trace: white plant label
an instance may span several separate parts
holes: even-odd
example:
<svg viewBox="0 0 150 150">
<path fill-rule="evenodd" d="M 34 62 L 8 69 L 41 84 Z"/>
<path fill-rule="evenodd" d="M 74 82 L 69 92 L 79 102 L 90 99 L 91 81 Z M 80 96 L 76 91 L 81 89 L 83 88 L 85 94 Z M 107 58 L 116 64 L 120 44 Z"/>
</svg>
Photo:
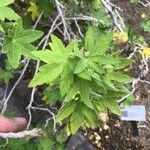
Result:
<svg viewBox="0 0 150 150">
<path fill-rule="evenodd" d="M 128 107 L 121 108 L 122 115 L 121 116 L 121 120 L 130 121 L 146 121 L 146 113 L 145 106 L 141 105 L 132 105 Z"/>
</svg>

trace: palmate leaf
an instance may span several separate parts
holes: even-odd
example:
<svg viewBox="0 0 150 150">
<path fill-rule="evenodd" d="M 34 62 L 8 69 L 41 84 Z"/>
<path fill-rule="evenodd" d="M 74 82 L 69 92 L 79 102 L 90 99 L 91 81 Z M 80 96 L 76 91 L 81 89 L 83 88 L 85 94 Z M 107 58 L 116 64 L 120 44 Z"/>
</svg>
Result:
<svg viewBox="0 0 150 150">
<path fill-rule="evenodd" d="M 18 20 L 20 18 L 19 15 L 14 12 L 15 11 L 10 8 L 6 6 L 12 3 L 14 3 L 15 0 L 1 0 L 0 3 L 0 19 L 1 21 L 5 21 L 5 19 L 7 19 L 11 21 L 12 20 Z M 1 25 L 0 27 L 0 31 L 4 32 L 3 28 L 2 27 Z"/>
<path fill-rule="evenodd" d="M 110 45 L 112 41 L 112 32 L 107 33 L 103 34 L 98 38 L 100 39 L 97 39 L 95 45 L 93 49 L 94 49 L 95 54 L 103 55 L 110 47 Z"/>
<path fill-rule="evenodd" d="M 66 58 L 67 59 L 70 55 L 73 50 L 77 47 L 78 47 L 78 42 L 75 40 L 73 40 L 65 47 L 63 43 L 59 38 L 54 35 L 51 35 L 51 37 L 52 43 L 49 44 L 51 48 L 52 51 L 56 54 L 62 57 L 62 58 Z"/>
<path fill-rule="evenodd" d="M 76 66 L 75 70 L 75 74 L 77 74 L 81 72 L 88 66 L 87 59 L 83 58 L 81 59 L 80 59 Z"/>
<path fill-rule="evenodd" d="M 52 50 L 54 52 L 61 56 L 65 56 L 65 55 L 64 51 L 65 47 L 61 40 L 54 35 L 51 35 L 51 37 L 52 43 L 49 43 Z"/>
<path fill-rule="evenodd" d="M 19 15 L 14 12 L 11 8 L 10 8 L 6 6 L 14 2 L 16 0 L 1 0 L 0 3 L 0 19 L 1 21 L 5 21 L 5 19 L 7 19 L 11 21 L 12 20 L 18 20 L 20 18 Z M 4 30 L 2 26 L 0 24 L 0 31 L 4 32 Z"/>
<path fill-rule="evenodd" d="M 21 59 L 21 55 L 22 55 L 33 58 L 35 57 L 30 52 L 37 49 L 31 44 L 30 43 L 35 41 L 40 38 L 43 34 L 41 31 L 34 30 L 34 31 L 30 29 L 29 30 L 25 30 L 21 28 L 14 28 L 8 36 L 5 36 L 5 41 L 3 51 L 7 54 L 8 60 L 9 61 L 11 66 L 15 69 L 19 66 L 19 60 Z"/>
<path fill-rule="evenodd" d="M 90 108 L 93 109 L 93 106 L 91 102 L 90 95 L 90 88 L 88 84 L 89 83 L 85 81 L 87 80 L 81 80 L 79 86 L 79 90 L 81 98 L 81 101 L 84 101 L 82 102 Z"/>
<path fill-rule="evenodd" d="M 111 56 L 103 55 L 94 55 L 96 56 L 92 56 L 87 59 L 90 61 L 92 61 L 97 63 L 101 65 L 105 64 L 108 65 L 116 65 L 120 62 L 119 58 L 115 58 Z"/>
<path fill-rule="evenodd" d="M 73 64 L 69 63 L 66 63 L 64 67 L 61 75 L 60 88 L 61 95 L 64 96 L 68 91 L 70 87 L 73 82 L 73 78 L 74 68 Z"/>
<path fill-rule="evenodd" d="M 77 43 L 76 41 L 71 41 L 68 46 L 64 47 L 63 43 L 55 36 L 53 34 L 52 38 L 54 43 L 50 43 L 50 45 L 52 49 L 53 50 L 48 50 L 48 49 L 44 51 L 36 51 L 30 52 L 40 60 L 46 63 L 61 63 L 65 62 L 68 57 L 69 57 L 71 52 L 72 52 L 74 48 Z M 55 41 L 56 39 L 57 41 L 57 42 Z"/>
<path fill-rule="evenodd" d="M 113 113 L 117 115 L 121 115 L 121 111 L 119 106 L 117 102 L 117 101 L 114 100 L 109 98 L 107 99 L 102 99 L 104 98 L 100 99 L 96 101 L 95 100 L 93 101 L 92 102 L 94 106 L 98 112 L 103 112 L 107 113 L 107 109 L 108 109 Z"/>
<path fill-rule="evenodd" d="M 15 0 L 1 0 L 0 3 L 0 7 L 3 7 L 9 5 L 9 4 L 14 3 Z"/>
<path fill-rule="evenodd" d="M 90 92 L 90 88 L 88 84 L 88 81 L 80 79 L 76 79 L 78 80 L 74 80 L 73 84 L 71 85 L 69 90 L 68 91 L 66 96 L 66 100 L 69 101 L 73 99 L 74 99 L 75 95 L 78 93 L 80 94 L 80 98 L 82 102 L 90 108 L 91 108 L 92 110 L 93 106 L 91 102 L 90 95 L 89 96 Z"/>
<path fill-rule="evenodd" d="M 70 42 L 70 43 L 66 48 L 63 44 L 60 39 L 53 35 L 51 36 L 52 42 L 50 44 L 52 51 L 48 50 L 44 51 L 45 52 L 37 51 L 33 51 L 32 54 L 40 60 L 45 61 L 43 62 L 47 63 L 47 64 L 41 67 L 40 66 L 39 72 L 32 80 L 30 84 L 28 85 L 31 87 L 33 87 L 44 84 L 45 83 L 49 83 L 56 79 L 58 76 L 62 74 L 62 72 L 64 73 L 65 68 L 69 62 L 68 58 L 73 50 L 77 43 L 74 41 Z M 63 96 L 65 92 L 64 88 L 64 85 L 61 85 L 61 92 Z M 67 83 L 63 83 L 61 84 L 65 84 Z"/>
<path fill-rule="evenodd" d="M 56 80 L 59 85 L 61 96 L 65 96 L 64 105 L 60 110 L 56 119 L 57 122 L 61 122 L 65 119 L 69 133 L 75 133 L 81 126 L 85 124 L 93 127 L 97 125 L 98 121 L 97 114 L 103 112 L 107 113 L 108 109 L 115 114 L 120 115 L 120 109 L 118 105 L 116 100 L 117 98 L 110 95 L 109 91 L 119 91 L 118 85 L 121 84 L 115 82 L 123 82 L 129 80 L 128 76 L 123 75 L 122 78 L 120 73 L 116 75 L 112 73 L 119 73 L 118 68 L 123 66 L 122 63 L 126 65 L 130 64 L 127 59 L 121 59 L 118 55 L 116 59 L 114 55 L 105 54 L 108 44 L 104 45 L 104 47 L 100 54 L 94 53 L 93 49 L 95 47 L 95 43 L 91 37 L 89 36 L 93 34 L 90 29 L 86 36 L 86 45 L 84 48 L 79 49 L 77 41 L 70 43 L 67 47 L 63 44 L 61 40 L 56 37 L 57 36 L 52 35 L 52 41 L 50 44 L 51 50 L 47 50 L 43 52 L 37 51 L 32 52 L 33 55 L 46 64 L 39 68 L 39 72 L 37 74 L 30 83 L 30 87 L 34 87 L 46 83 L 50 83 Z M 84 55 L 85 47 L 87 52 L 88 49 L 93 51 L 93 55 Z M 102 43 L 104 43 L 108 41 L 102 40 Z"/>
<path fill-rule="evenodd" d="M 52 35 L 51 38 L 52 39 L 52 43 L 49 43 L 49 44 L 51 48 L 51 50 L 39 51 L 33 51 L 32 54 L 38 58 L 40 59 L 38 60 L 44 61 L 46 63 L 59 63 L 63 62 L 62 63 L 66 61 L 66 60 L 70 55 L 70 54 L 74 49 L 78 43 L 76 42 L 78 41 L 71 41 L 68 46 L 65 47 L 60 39 L 59 39 L 54 35 Z"/>
<path fill-rule="evenodd" d="M 95 54 L 99 55 L 103 55 L 108 49 L 110 46 L 111 41 L 112 43 L 112 32 L 107 33 L 99 32 L 99 30 L 94 31 L 91 26 L 90 28 L 89 26 L 89 28 L 86 34 L 85 41 L 85 45 L 86 51 L 87 49 L 90 53 L 90 56 L 97 55 Z M 97 32 L 99 33 L 98 36 L 94 33 Z"/>
<path fill-rule="evenodd" d="M 91 27 L 90 26 L 86 34 L 85 41 L 85 46 L 86 50 L 91 51 L 93 49 L 94 45 L 94 36 L 93 31 Z"/>
<path fill-rule="evenodd" d="M 68 91 L 66 97 L 67 102 L 68 101 L 72 100 L 77 92 L 79 92 L 79 81 L 75 81 L 72 85 Z"/>
<path fill-rule="evenodd" d="M 116 64 L 115 65 L 116 69 L 121 69 L 133 63 L 134 61 L 135 60 L 124 58 L 119 58 L 119 62 Z"/>
<path fill-rule="evenodd" d="M 106 85 L 111 88 L 115 90 L 116 90 L 116 88 L 112 82 L 111 81 L 111 80 L 107 74 L 104 76 L 103 75 L 103 80 Z"/>
<path fill-rule="evenodd" d="M 96 112 L 99 112 L 97 113 L 102 112 L 107 113 L 107 108 L 103 103 L 102 101 L 98 100 L 93 100 L 92 102 L 94 107 L 95 107 Z"/>
<path fill-rule="evenodd" d="M 118 72 L 110 72 L 112 73 L 108 74 L 109 78 L 114 81 L 121 82 L 131 82 L 132 80 L 133 79 L 129 76 L 125 74 Z"/>
<path fill-rule="evenodd" d="M 4 30 L 2 26 L 0 24 L 0 31 L 4 32 Z"/>
<path fill-rule="evenodd" d="M 107 100 L 101 100 L 103 101 L 103 105 L 107 107 L 111 112 L 117 115 L 121 115 L 121 111 L 119 106 L 117 102 L 114 100 L 111 99 Z"/>
<path fill-rule="evenodd" d="M 65 61 L 66 59 L 63 58 L 63 56 L 61 56 L 54 52 L 49 50 L 44 50 L 46 51 L 36 51 L 30 52 L 35 56 L 37 56 L 35 57 L 42 61 L 46 63 L 61 63 Z"/>
<path fill-rule="evenodd" d="M 77 104 L 77 102 L 75 101 L 71 101 L 68 103 L 64 104 L 64 106 L 60 109 L 56 118 L 56 122 L 59 122 L 66 118 L 67 118 L 71 115 L 75 108 Z"/>
<path fill-rule="evenodd" d="M 51 63 L 52 64 L 47 64 L 41 67 L 40 68 L 38 73 L 37 74 L 32 80 L 29 85 L 29 87 L 34 87 L 38 85 L 41 85 L 45 83 L 49 83 L 56 79 L 61 73 L 63 69 L 63 64 Z"/>
<path fill-rule="evenodd" d="M 83 107 L 81 109 L 84 115 L 84 117 L 86 121 L 91 127 L 95 127 L 98 123 L 97 114 L 94 112 L 96 111 L 94 111 L 88 107 L 84 104 L 83 103 L 81 107 Z"/>
<path fill-rule="evenodd" d="M 80 76 L 78 77 L 91 81 L 92 80 L 90 72 L 86 69 L 76 75 Z"/>
<path fill-rule="evenodd" d="M 72 135 L 73 134 L 75 134 L 82 125 L 83 121 L 84 121 L 84 117 L 82 112 L 81 109 L 80 105 L 77 105 L 77 106 L 74 110 L 71 116 L 70 123 L 70 127 Z"/>
<path fill-rule="evenodd" d="M 6 18 L 11 21 L 11 20 L 15 20 L 19 19 L 19 15 L 14 12 L 11 8 L 7 7 L 3 6 L 5 7 L 0 7 L 0 20 L 4 21 L 5 19 Z"/>
</svg>

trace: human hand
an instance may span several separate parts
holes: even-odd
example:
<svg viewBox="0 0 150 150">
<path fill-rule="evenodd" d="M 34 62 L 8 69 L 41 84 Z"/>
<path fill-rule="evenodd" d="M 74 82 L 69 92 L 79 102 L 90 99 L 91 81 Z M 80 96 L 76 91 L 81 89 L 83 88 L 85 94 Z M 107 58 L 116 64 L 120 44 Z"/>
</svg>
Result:
<svg viewBox="0 0 150 150">
<path fill-rule="evenodd" d="M 27 123 L 27 120 L 26 119 L 21 117 L 17 117 L 9 118 L 2 115 L 0 115 L 0 132 L 6 133 L 13 132 L 17 132 L 22 130 L 26 127 Z"/>
</svg>

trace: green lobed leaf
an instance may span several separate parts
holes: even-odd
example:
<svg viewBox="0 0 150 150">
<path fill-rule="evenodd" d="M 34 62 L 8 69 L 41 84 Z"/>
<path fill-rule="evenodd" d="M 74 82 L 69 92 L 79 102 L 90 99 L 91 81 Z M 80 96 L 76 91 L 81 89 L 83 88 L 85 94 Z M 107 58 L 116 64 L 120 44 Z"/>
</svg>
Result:
<svg viewBox="0 0 150 150">
<path fill-rule="evenodd" d="M 123 74 L 119 72 L 111 72 L 109 75 L 110 80 L 113 80 L 119 82 L 131 82 L 132 80 L 133 79 L 129 76 L 125 74 Z"/>
<path fill-rule="evenodd" d="M 121 111 L 119 106 L 117 102 L 114 100 L 111 99 L 107 100 L 103 100 L 103 104 L 113 113 L 117 115 L 121 115 Z"/>
<path fill-rule="evenodd" d="M 21 49 L 17 50 L 18 49 L 16 44 L 14 43 L 15 44 L 11 43 L 9 45 L 8 44 L 6 48 L 4 44 L 4 50 L 8 51 L 7 54 L 8 60 L 13 68 L 16 69 L 19 65 L 19 61 L 21 58 L 21 54 L 20 50 Z"/>
<path fill-rule="evenodd" d="M 81 58 L 83 58 L 84 48 L 79 49 L 77 46 L 74 50 L 74 53 L 73 54 L 78 57 Z"/>
<path fill-rule="evenodd" d="M 110 48 L 110 45 L 112 41 L 112 32 L 110 32 L 108 33 L 103 34 L 98 38 L 100 39 L 97 39 L 95 44 L 94 49 L 95 54 L 102 55 Z"/>
<path fill-rule="evenodd" d="M 119 62 L 115 65 L 116 67 L 116 69 L 121 69 L 133 63 L 134 61 L 135 60 L 124 58 L 119 58 Z"/>
<path fill-rule="evenodd" d="M 94 45 L 94 38 L 93 31 L 91 27 L 90 26 L 87 32 L 86 31 L 85 42 L 85 46 L 86 50 L 91 51 L 93 49 Z"/>
<path fill-rule="evenodd" d="M 92 79 L 90 73 L 90 72 L 86 69 L 84 70 L 76 75 L 78 75 L 78 76 L 84 79 L 91 81 Z"/>
<path fill-rule="evenodd" d="M 46 88 L 43 93 L 44 97 L 41 99 L 43 100 L 47 103 L 45 104 L 50 104 L 51 106 L 56 104 L 56 102 L 61 101 L 61 97 L 59 88 L 56 86 L 50 86 Z"/>
<path fill-rule="evenodd" d="M 111 90 L 109 90 L 108 93 L 108 97 L 111 99 L 120 99 L 124 96 L 128 94 L 130 93 L 124 90 L 123 91 L 119 90 L 117 91 Z"/>
<path fill-rule="evenodd" d="M 4 30 L 2 26 L 0 24 L 0 31 L 3 32 L 4 32 Z"/>
<path fill-rule="evenodd" d="M 97 80 L 97 81 L 101 81 L 101 79 L 99 75 L 100 74 L 94 73 L 96 72 L 91 72 L 91 77 Z"/>
<path fill-rule="evenodd" d="M 72 81 L 72 77 L 67 77 L 69 78 L 63 79 L 60 83 L 60 88 L 61 96 L 64 96 L 68 91 L 71 85 Z"/>
<path fill-rule="evenodd" d="M 72 40 L 66 47 L 64 50 L 64 53 L 66 57 L 67 59 L 77 47 L 78 49 L 78 41 L 76 40 Z"/>
<path fill-rule="evenodd" d="M 92 56 L 87 59 L 90 61 L 92 61 L 100 64 L 100 65 L 104 64 L 109 65 L 115 65 L 119 63 L 120 62 L 118 58 L 113 58 L 112 56 L 100 55 L 94 55 L 96 56 Z"/>
<path fill-rule="evenodd" d="M 87 59 L 83 58 L 81 59 L 80 59 L 75 68 L 75 69 L 74 73 L 77 74 L 81 72 L 88 66 Z"/>
<path fill-rule="evenodd" d="M 56 79 L 61 73 L 63 69 L 63 64 L 59 64 L 54 63 L 50 64 L 47 64 L 39 68 L 39 72 L 37 74 L 31 81 L 29 85 L 29 87 L 35 87 L 39 85 L 41 85 L 45 83 L 49 83 Z"/>
<path fill-rule="evenodd" d="M 67 62 L 63 69 L 61 77 L 60 86 L 60 91 L 62 96 L 64 96 L 68 91 L 70 87 L 73 82 L 73 71 L 74 71 L 72 67 L 73 67 L 72 64 L 68 63 Z"/>
<path fill-rule="evenodd" d="M 93 91 L 106 95 L 108 94 L 107 91 L 108 88 L 103 80 L 100 81 L 93 79 L 91 83 L 90 81 L 90 86 L 92 90 Z"/>
<path fill-rule="evenodd" d="M 32 50 L 36 50 L 36 48 L 31 44 L 29 43 L 33 42 L 42 36 L 44 34 L 40 31 L 34 30 L 25 30 L 21 28 L 14 28 L 9 34 L 8 36 L 5 36 L 5 40 L 3 49 L 4 53 L 6 53 L 11 66 L 15 69 L 19 66 L 19 60 L 21 59 L 21 55 L 23 55 L 30 58 L 34 58 L 34 57 L 31 53 Z"/>
<path fill-rule="evenodd" d="M 88 107 L 86 105 L 82 104 L 82 111 L 84 115 L 85 119 L 89 124 L 91 127 L 96 127 L 96 126 L 98 123 L 97 115 L 96 115 L 95 111 L 94 111 Z"/>
<path fill-rule="evenodd" d="M 51 35 L 52 44 L 51 42 L 50 45 L 50 46 L 52 50 L 53 51 L 58 55 L 62 56 L 66 56 L 65 55 L 64 51 L 65 47 L 63 43 L 57 36 L 53 35 Z"/>
<path fill-rule="evenodd" d="M 46 63 L 60 63 L 65 61 L 65 59 L 59 55 L 58 56 L 55 52 L 48 50 L 44 50 L 46 51 L 35 51 L 31 52 L 35 57 L 42 61 Z"/>
<path fill-rule="evenodd" d="M 83 114 L 79 105 L 78 105 L 73 112 L 71 116 L 70 123 L 71 133 L 74 134 L 78 131 L 80 127 L 81 127 L 84 120 Z"/>
<path fill-rule="evenodd" d="M 60 109 L 56 118 L 56 122 L 60 122 L 66 118 L 67 118 L 73 113 L 75 108 L 77 104 L 76 101 L 70 101 L 70 102 L 63 105 L 61 109 Z"/>
<path fill-rule="evenodd" d="M 71 41 L 67 47 L 64 47 L 64 45 L 62 45 L 62 43 L 57 37 L 53 35 L 52 37 L 52 41 L 55 42 L 50 44 L 52 49 L 52 52 L 51 50 L 39 51 L 33 51 L 32 54 L 37 58 L 40 60 L 45 62 L 46 63 L 61 63 L 66 62 L 68 58 L 71 54 L 71 53 L 74 49 L 77 43 L 77 41 Z M 61 45 L 59 45 L 60 43 Z"/>
<path fill-rule="evenodd" d="M 15 0 L 1 0 L 0 3 L 0 7 L 6 6 L 12 3 L 14 3 Z"/>
<path fill-rule="evenodd" d="M 99 73 L 97 74 L 101 74 L 105 73 L 105 72 L 101 65 L 92 61 L 93 60 L 88 59 L 88 63 L 89 67 L 95 70 L 95 72 Z"/>
<path fill-rule="evenodd" d="M 70 87 L 70 88 L 67 93 L 66 98 L 67 101 L 69 101 L 73 99 L 77 93 L 78 91 L 79 93 L 79 81 L 74 81 L 74 82 Z"/>
<path fill-rule="evenodd" d="M 103 80 L 106 85 L 111 88 L 115 90 L 116 90 L 116 88 L 112 82 L 111 81 L 108 75 L 104 75 L 106 76 L 103 76 Z"/>
<path fill-rule="evenodd" d="M 101 100 L 93 100 L 92 103 L 94 107 L 98 113 L 103 112 L 107 112 L 107 108 L 103 103 Z"/>
<path fill-rule="evenodd" d="M 3 6 L 0 6 L 0 20 L 5 21 L 5 17 L 6 18 L 11 21 L 12 20 L 17 20 L 21 17 L 19 15 L 14 12 L 15 11 L 11 9 L 11 8 Z"/>
<path fill-rule="evenodd" d="M 12 33 L 12 38 L 15 42 L 20 43 L 18 42 L 31 43 L 35 41 L 40 38 L 43 34 L 43 32 L 42 31 L 34 30 L 31 29 L 25 30 L 21 28 L 14 28 L 13 32 Z"/>
<path fill-rule="evenodd" d="M 79 80 L 79 90 L 81 98 L 81 101 L 85 104 L 90 108 L 93 109 L 93 106 L 90 99 L 90 93 L 89 95 L 90 91 L 90 88 L 88 84 L 85 80 L 81 80 L 80 82 Z"/>
</svg>

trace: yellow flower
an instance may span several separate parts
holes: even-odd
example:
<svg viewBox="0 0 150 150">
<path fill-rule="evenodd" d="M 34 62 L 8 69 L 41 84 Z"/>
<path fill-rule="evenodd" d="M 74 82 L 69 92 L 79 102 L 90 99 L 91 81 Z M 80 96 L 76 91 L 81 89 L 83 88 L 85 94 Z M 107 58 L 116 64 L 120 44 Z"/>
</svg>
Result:
<svg viewBox="0 0 150 150">
<path fill-rule="evenodd" d="M 122 44 L 128 41 L 128 34 L 124 32 L 121 32 L 117 31 L 119 32 L 114 32 L 113 35 L 113 39 L 115 43 L 115 44 L 120 45 L 118 44 Z"/>
<path fill-rule="evenodd" d="M 150 48 L 145 47 L 145 49 L 144 47 L 142 51 L 140 51 L 140 53 L 143 57 L 146 56 L 150 57 Z"/>
<path fill-rule="evenodd" d="M 30 1 L 30 6 L 27 10 L 27 12 L 31 12 L 31 16 L 33 21 L 39 16 L 39 11 L 38 7 L 34 1 L 32 1 L 31 3 Z"/>
</svg>

